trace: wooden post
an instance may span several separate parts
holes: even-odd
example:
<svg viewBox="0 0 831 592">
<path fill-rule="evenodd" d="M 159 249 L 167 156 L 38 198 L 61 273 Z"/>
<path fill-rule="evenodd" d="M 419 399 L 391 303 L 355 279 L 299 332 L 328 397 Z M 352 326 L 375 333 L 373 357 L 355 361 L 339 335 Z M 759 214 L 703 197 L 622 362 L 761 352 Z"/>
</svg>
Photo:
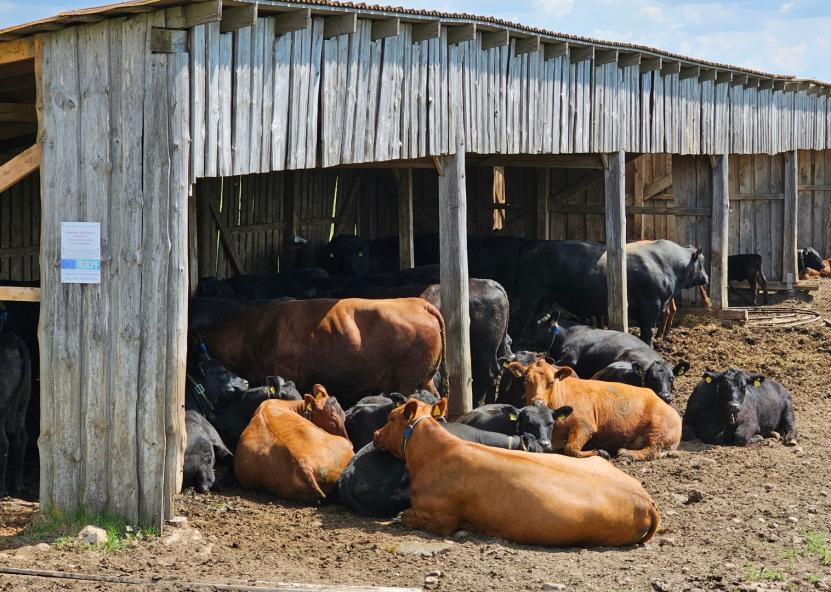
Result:
<svg viewBox="0 0 831 592">
<path fill-rule="evenodd" d="M 536 239 L 548 240 L 550 237 L 550 215 L 549 211 L 550 207 L 550 168 L 540 168 L 537 172 L 537 230 Z"/>
<path fill-rule="evenodd" d="M 625 179 L 625 157 L 623 151 L 607 154 L 608 165 L 605 171 L 605 204 L 606 226 L 607 270 L 608 312 L 610 329 L 628 332 L 628 312 L 626 258 Z"/>
<path fill-rule="evenodd" d="M 413 173 L 412 169 L 401 170 L 399 177 L 398 194 L 399 251 L 400 261 L 400 269 L 409 269 L 415 266 L 414 256 L 413 215 Z"/>
<path fill-rule="evenodd" d="M 711 167 L 713 194 L 712 215 L 710 282 L 710 298 L 714 310 L 720 311 L 728 308 L 728 281 L 727 268 L 729 225 L 729 189 L 728 182 L 729 170 L 728 166 L 729 159 L 728 155 L 715 156 L 711 163 Z"/>
<path fill-rule="evenodd" d="M 783 248 L 783 274 L 782 281 L 787 282 L 788 274 L 792 274 L 793 284 L 798 281 L 797 243 L 798 229 L 798 212 L 799 208 L 798 199 L 798 160 L 797 151 L 789 151 L 785 153 L 784 194 Z"/>
<path fill-rule="evenodd" d="M 442 313 L 445 320 L 446 344 L 445 354 L 450 385 L 449 412 L 450 417 L 457 417 L 472 410 L 472 383 L 469 332 L 469 294 L 467 253 L 465 157 L 465 145 L 462 133 L 458 133 L 455 154 L 441 158 L 443 175 L 439 176 L 439 198 L 440 268 Z"/>
</svg>

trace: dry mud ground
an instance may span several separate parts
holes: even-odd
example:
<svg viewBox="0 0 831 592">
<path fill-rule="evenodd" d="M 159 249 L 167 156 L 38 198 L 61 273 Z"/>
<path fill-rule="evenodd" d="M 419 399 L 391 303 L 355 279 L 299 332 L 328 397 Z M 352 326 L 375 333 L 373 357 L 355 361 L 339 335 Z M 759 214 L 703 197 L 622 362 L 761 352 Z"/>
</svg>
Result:
<svg viewBox="0 0 831 592">
<path fill-rule="evenodd" d="M 703 370 L 733 366 L 759 371 L 784 383 L 795 396 L 800 445 L 792 449 L 770 440 L 749 448 L 721 448 L 684 444 L 678 453 L 655 462 L 617 465 L 643 482 L 662 511 L 662 528 L 645 547 L 545 550 L 472 535 L 448 540 L 357 516 L 337 505 L 320 508 L 304 507 L 237 490 L 200 496 L 188 491 L 177 498 L 176 513 L 187 516 L 193 529 L 166 531 L 163 536 L 112 553 L 56 544 L 40 552 L 32 546 L 38 542 L 55 543 L 20 531 L 34 510 L 7 499 L 0 521 L 0 566 L 98 573 L 155 580 L 154 589 L 180 589 L 177 582 L 296 582 L 419 587 L 430 572 L 439 569 L 438 590 L 542 590 L 545 583 L 561 584 L 565 590 L 637 591 L 754 590 L 810 590 L 831 587 L 831 541 L 823 545 L 809 543 L 805 536 L 831 536 L 831 326 L 818 324 L 792 329 L 751 329 L 708 319 L 685 318 L 669 338 L 656 346 L 672 360 L 683 356 L 691 361 L 694 369 L 677 383 L 677 404 L 681 409 Z M 0 590 L 132 589 L 136 587 L 19 577 L 0 574 Z M 825 281 L 810 306 L 831 320 L 831 281 Z"/>
</svg>

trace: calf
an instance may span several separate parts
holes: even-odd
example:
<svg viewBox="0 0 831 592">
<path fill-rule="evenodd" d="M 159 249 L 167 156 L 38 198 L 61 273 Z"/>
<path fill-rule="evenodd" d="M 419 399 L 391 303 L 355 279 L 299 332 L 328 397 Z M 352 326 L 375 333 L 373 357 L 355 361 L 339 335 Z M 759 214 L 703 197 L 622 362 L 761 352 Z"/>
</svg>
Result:
<svg viewBox="0 0 831 592">
<path fill-rule="evenodd" d="M 456 423 L 469 425 L 486 431 L 509 435 L 527 435 L 532 436 L 543 450 L 549 449 L 551 445 L 550 438 L 554 421 L 551 411 L 540 401 L 536 401 L 532 404 L 518 409 L 512 405 L 504 404 L 493 404 L 481 406 L 457 419 Z"/>
<path fill-rule="evenodd" d="M 786 445 L 795 445 L 797 436 L 793 403 L 790 393 L 782 385 L 759 374 L 752 374 L 733 368 L 720 372 L 706 372 L 689 399 L 683 421 L 683 436 L 685 440 L 698 439 L 710 444 L 734 445 L 750 445 L 778 432 Z"/>
<path fill-rule="evenodd" d="M 21 491 L 23 484 L 23 472 L 27 440 L 26 423 L 26 415 L 31 393 L 31 363 L 28 349 L 24 341 L 11 332 L 3 330 L 6 317 L 6 309 L 0 309 L 0 498 L 6 495 L 6 475 L 8 466 L 10 475 L 10 491 L 15 492 Z"/>
<path fill-rule="evenodd" d="M 346 411 L 346 430 L 356 452 L 360 450 L 372 441 L 375 431 L 383 426 L 387 421 L 389 413 L 395 408 L 405 403 L 408 398 L 399 393 L 391 393 L 387 395 L 368 396 L 361 399 Z M 420 390 L 411 396 L 428 403 L 434 403 L 438 401 L 438 396 L 434 395 L 428 391 Z"/>
<path fill-rule="evenodd" d="M 262 403 L 242 435 L 235 453 L 234 466 L 236 477 L 243 486 L 273 494 L 283 499 L 305 502 L 319 503 L 328 499 L 335 489 L 338 478 L 354 453 L 346 433 L 344 412 L 334 397 L 329 397 L 324 387 L 315 384 L 310 395 L 305 395 L 303 401 L 289 401 L 269 400 Z"/>
<path fill-rule="evenodd" d="M 652 460 L 677 447 L 681 438 L 681 418 L 677 412 L 648 389 L 628 385 L 576 378 L 571 368 L 554 366 L 541 359 L 528 366 L 513 361 L 508 367 L 516 376 L 525 378 L 525 399 L 527 404 L 539 398 L 551 409 L 555 419 L 551 438 L 552 449 L 570 456 L 583 457 L 599 455 L 608 458 L 610 453 L 633 460 Z"/>
<path fill-rule="evenodd" d="M 463 441 L 443 430 L 434 418 L 445 414 L 446 398 L 432 407 L 418 401 L 411 401 L 391 412 L 388 423 L 375 434 L 375 446 L 405 460 L 411 479 L 412 507 L 402 513 L 402 525 L 447 536 L 462 528 L 524 544 L 560 546 L 585 545 L 619 546 L 645 542 L 657 531 L 660 519 L 655 503 L 638 482 L 602 459 L 573 459 L 558 455 L 533 455 L 520 451 L 501 450 Z"/>
<path fill-rule="evenodd" d="M 807 279 L 811 277 L 818 277 L 825 268 L 825 262 L 817 250 L 812 247 L 797 250 L 798 266 L 798 272 L 801 279 Z"/>
<path fill-rule="evenodd" d="M 728 281 L 747 281 L 753 294 L 753 306 L 757 304 L 759 287 L 761 287 L 763 298 L 763 303 L 767 305 L 767 283 L 762 268 L 763 263 L 761 255 L 755 254 L 740 254 L 728 256 Z"/>
<path fill-rule="evenodd" d="M 187 444 L 184 457 L 183 476 L 183 486 L 192 485 L 201 493 L 206 493 L 213 487 L 215 480 L 214 466 L 217 461 L 225 461 L 233 456 L 221 439 L 218 433 L 205 417 L 193 410 L 187 410 L 185 420 L 187 436 Z"/>
</svg>

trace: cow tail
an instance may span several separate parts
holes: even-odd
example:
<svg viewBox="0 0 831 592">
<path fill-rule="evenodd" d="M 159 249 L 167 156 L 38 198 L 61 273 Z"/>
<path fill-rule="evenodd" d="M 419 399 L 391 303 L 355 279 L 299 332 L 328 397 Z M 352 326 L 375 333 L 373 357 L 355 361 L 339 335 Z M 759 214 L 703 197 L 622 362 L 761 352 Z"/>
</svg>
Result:
<svg viewBox="0 0 831 592">
<path fill-rule="evenodd" d="M 439 324 L 442 346 L 439 362 L 439 370 L 442 378 L 441 385 L 442 394 L 445 396 L 449 396 L 450 392 L 449 383 L 449 376 L 447 370 L 447 365 L 446 361 L 447 353 L 447 344 L 445 326 L 443 318 L 440 312 L 436 307 L 429 303 L 428 304 L 428 310 L 437 320 Z"/>
<path fill-rule="evenodd" d="M 657 506 L 650 500 L 649 514 L 650 514 L 651 523 L 649 528 L 639 543 L 643 544 L 650 540 L 654 536 L 660 525 L 660 515 Z"/>
</svg>

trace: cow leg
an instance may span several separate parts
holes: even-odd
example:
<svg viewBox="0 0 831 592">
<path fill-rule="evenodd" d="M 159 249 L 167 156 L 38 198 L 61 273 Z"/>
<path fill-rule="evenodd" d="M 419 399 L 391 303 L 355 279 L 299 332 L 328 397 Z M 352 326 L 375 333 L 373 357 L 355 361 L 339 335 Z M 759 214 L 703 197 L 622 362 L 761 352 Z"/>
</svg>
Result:
<svg viewBox="0 0 831 592">
<path fill-rule="evenodd" d="M 758 281 L 761 287 L 763 298 L 763 302 L 766 306 L 768 304 L 768 300 L 767 285 L 766 279 L 761 269 L 758 272 Z"/>
<path fill-rule="evenodd" d="M 618 452 L 618 458 L 627 459 L 634 461 L 644 461 L 651 460 L 662 457 L 661 447 L 657 446 L 651 446 L 638 450 L 620 449 Z"/>
<path fill-rule="evenodd" d="M 583 458 L 595 456 L 600 456 L 608 460 L 611 456 L 604 450 L 590 450 L 584 451 L 583 447 L 587 444 L 594 434 L 587 430 L 578 429 L 571 432 L 570 433 L 564 447 L 563 453 L 568 456 Z"/>
<path fill-rule="evenodd" d="M 6 493 L 6 483 L 5 479 L 9 448 L 9 442 L 5 430 L 5 426 L 0 425 L 0 497 L 5 497 Z"/>
<path fill-rule="evenodd" d="M 788 447 L 796 444 L 797 433 L 795 423 L 794 409 L 792 401 L 788 399 L 782 414 L 779 425 L 777 427 L 777 431 L 783 435 L 783 441 Z"/>
<path fill-rule="evenodd" d="M 757 306 L 758 297 L 757 276 L 755 272 L 750 278 L 749 282 L 752 295 L 753 296 L 752 301 L 753 306 Z"/>
<path fill-rule="evenodd" d="M 438 511 L 428 513 L 412 508 L 402 511 L 401 518 L 401 524 L 407 528 L 422 530 L 445 536 L 453 534 L 458 528 L 458 519 L 454 516 Z"/>
<path fill-rule="evenodd" d="M 653 331 L 657 325 L 658 319 L 664 308 L 659 300 L 654 302 L 645 302 L 641 304 L 640 311 L 639 327 L 640 329 L 640 339 L 650 346 L 652 346 L 653 335 Z"/>
<path fill-rule="evenodd" d="M 759 427 L 757 424 L 748 422 L 739 426 L 735 433 L 735 441 L 736 445 L 745 446 L 755 444 L 765 439 L 761 436 Z"/>
<path fill-rule="evenodd" d="M 671 328 L 677 308 L 674 298 L 672 298 L 664 312 L 662 324 L 661 325 L 656 336 L 663 339 L 667 337 Z"/>
</svg>

